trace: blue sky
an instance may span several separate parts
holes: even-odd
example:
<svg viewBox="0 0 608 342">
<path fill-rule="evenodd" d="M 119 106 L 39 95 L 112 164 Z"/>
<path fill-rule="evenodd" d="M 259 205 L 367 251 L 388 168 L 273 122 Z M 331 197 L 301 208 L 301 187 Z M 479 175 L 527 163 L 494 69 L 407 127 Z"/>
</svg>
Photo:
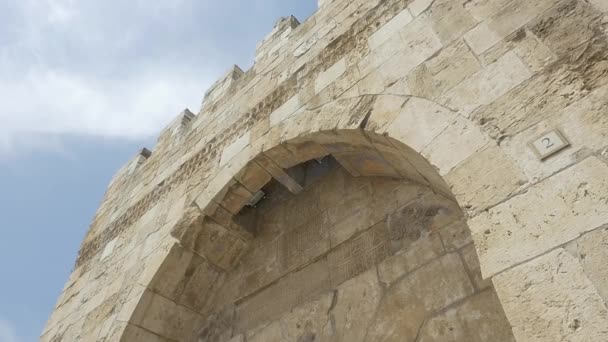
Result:
<svg viewBox="0 0 608 342">
<path fill-rule="evenodd" d="M 36 341 L 72 267 L 81 241 L 113 173 L 143 146 L 152 147 L 158 132 L 185 107 L 197 113 L 205 90 L 234 63 L 246 69 L 252 64 L 256 44 L 270 31 L 278 17 L 293 14 L 303 21 L 316 10 L 316 0 L 155 0 L 5 0 L 0 2 L 0 328 L 0 342 L 25 342 Z"/>
</svg>

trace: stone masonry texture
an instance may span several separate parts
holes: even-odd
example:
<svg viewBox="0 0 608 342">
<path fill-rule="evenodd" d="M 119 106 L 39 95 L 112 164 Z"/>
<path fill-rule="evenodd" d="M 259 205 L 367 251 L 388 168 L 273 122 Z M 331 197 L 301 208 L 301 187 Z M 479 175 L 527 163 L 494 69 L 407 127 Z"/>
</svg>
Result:
<svg viewBox="0 0 608 342">
<path fill-rule="evenodd" d="M 246 71 L 235 65 L 207 91 L 197 114 L 186 109 L 160 133 L 153 151 L 143 149 L 115 175 L 90 226 L 71 274 L 40 338 L 44 342 L 190 342 L 324 341 L 365 342 L 511 342 L 608 342 L 608 4 L 601 0 L 319 0 L 319 11 L 303 22 L 294 17 L 281 18 L 257 47 L 255 65 Z M 559 130 L 570 145 L 556 154 L 541 160 L 529 144 L 552 130 Z"/>
</svg>

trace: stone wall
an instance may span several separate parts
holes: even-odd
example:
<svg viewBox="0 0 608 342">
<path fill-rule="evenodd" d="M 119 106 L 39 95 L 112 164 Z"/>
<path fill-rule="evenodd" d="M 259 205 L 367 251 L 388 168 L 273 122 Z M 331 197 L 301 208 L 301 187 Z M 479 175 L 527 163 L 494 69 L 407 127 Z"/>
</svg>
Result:
<svg viewBox="0 0 608 342">
<path fill-rule="evenodd" d="M 222 327 L 232 327 L 232 311 L 222 311 L 217 303 L 238 281 L 229 281 L 261 240 L 244 217 L 248 200 L 258 191 L 276 182 L 298 196 L 308 192 L 292 167 L 330 155 L 353 177 L 383 177 L 413 183 L 460 204 L 479 257 L 481 274 L 473 278 L 491 280 L 517 341 L 602 341 L 608 339 L 606 232 L 608 225 L 608 115 L 608 13 L 603 1 L 593 0 L 326 0 L 312 17 L 301 23 L 293 17 L 283 18 L 258 47 L 255 65 L 247 72 L 235 67 L 207 93 L 198 116 L 186 110 L 161 133 L 152 154 L 144 150 L 115 175 L 85 238 L 76 265 L 43 332 L 41 341 L 186 341 L 198 338 L 199 328 L 214 320 Z M 468 327 L 466 310 L 492 302 L 490 290 L 462 307 L 451 307 L 426 322 L 428 341 L 450 321 Z M 539 159 L 528 144 L 551 129 L 560 129 L 570 146 L 547 159 Z M 451 262 L 476 259 L 471 246 L 456 259 L 449 250 L 432 265 L 447 278 L 454 273 L 440 271 Z M 287 264 L 303 262 L 318 250 L 295 245 L 283 259 Z M 331 230 L 345 243 L 359 220 Z M 307 311 L 327 304 L 323 300 L 304 297 L 308 303 L 287 303 Z M 282 274 L 252 274 L 251 284 L 279 279 Z M 364 272 L 341 284 L 329 284 L 339 293 L 353 279 L 375 276 Z M 386 320 L 398 320 L 411 305 L 404 305 Z M 284 323 L 270 314 L 268 330 Z M 413 278 L 406 276 L 401 284 L 415 286 Z M 456 332 L 468 332 L 451 323 Z M 238 299 L 237 310 L 247 302 Z M 393 268 L 408 267 L 397 261 Z M 382 302 L 394 295 L 387 291 Z M 407 326 L 396 322 L 396 330 Z"/>
<path fill-rule="evenodd" d="M 256 226 L 256 238 L 243 258 L 243 262 L 228 274 L 223 288 L 215 295 L 216 317 L 228 314 L 229 320 L 209 319 L 201 330 L 200 341 L 405 341 L 506 341 L 514 341 L 510 327 L 490 282 L 482 280 L 477 258 L 468 229 L 457 204 L 425 187 L 413 183 L 377 177 L 354 178 L 329 157 L 320 164 L 313 161 L 300 168 L 298 178 L 305 187 L 302 193 L 293 195 L 275 183 L 264 189 L 267 197 L 258 207 L 243 214 Z"/>
</svg>

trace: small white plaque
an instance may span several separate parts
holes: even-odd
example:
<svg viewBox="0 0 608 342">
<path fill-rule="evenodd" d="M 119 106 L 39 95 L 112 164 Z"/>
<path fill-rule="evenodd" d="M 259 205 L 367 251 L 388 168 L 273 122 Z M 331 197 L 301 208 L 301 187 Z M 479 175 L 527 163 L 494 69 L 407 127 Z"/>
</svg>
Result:
<svg viewBox="0 0 608 342">
<path fill-rule="evenodd" d="M 529 143 L 530 146 L 538 157 L 543 160 L 570 146 L 570 144 L 567 140 L 559 130 L 556 129 L 551 131 L 547 132 L 540 137 L 536 139 Z"/>
</svg>

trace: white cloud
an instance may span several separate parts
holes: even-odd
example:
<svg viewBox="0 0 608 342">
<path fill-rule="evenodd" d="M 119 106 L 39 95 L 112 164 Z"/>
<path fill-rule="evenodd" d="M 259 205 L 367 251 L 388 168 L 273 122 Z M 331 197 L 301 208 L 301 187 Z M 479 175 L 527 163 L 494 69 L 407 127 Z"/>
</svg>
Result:
<svg viewBox="0 0 608 342">
<path fill-rule="evenodd" d="M 143 2 L 132 4 L 111 0 L 116 4 L 79 2 L 72 0 L 8 0 L 14 12 L 5 14 L 18 20 L 10 28 L 4 23 L 0 12 L 0 43 L 3 38 L 1 31 L 12 32 L 4 37 L 10 41 L 0 46 L 0 159 L 18 151 L 43 148 L 48 149 L 45 140 L 48 136 L 77 135 L 139 139 L 154 136 L 182 110 L 188 108 L 195 112 L 199 109 L 204 92 L 220 72 L 214 63 L 206 63 L 189 56 L 183 47 L 189 42 L 175 41 L 183 37 L 192 37 L 188 32 L 174 32 L 158 26 L 167 23 L 167 18 L 182 17 L 184 12 L 191 9 L 187 6 L 179 6 L 193 0 L 165 0 L 152 7 Z M 184 52 L 176 52 L 176 47 L 181 47 Z M 181 53 L 183 60 L 176 59 Z"/>
<path fill-rule="evenodd" d="M 16 330 L 10 322 L 6 320 L 2 319 L 0 319 L 0 342 L 20 342 L 20 340 L 17 335 Z"/>
<path fill-rule="evenodd" d="M 32 149 L 47 148 L 47 136 L 80 135 L 115 138 L 146 139 L 154 136 L 186 107 L 197 113 L 205 90 L 234 63 L 246 68 L 252 62 L 256 43 L 267 34 L 276 18 L 289 14 L 289 8 L 302 6 L 300 1 L 257 0 L 253 1 L 231 0 L 216 1 L 184 0 L 130 1 L 116 0 L 94 1 L 62 0 L 0 0 L 0 157 Z"/>
</svg>

